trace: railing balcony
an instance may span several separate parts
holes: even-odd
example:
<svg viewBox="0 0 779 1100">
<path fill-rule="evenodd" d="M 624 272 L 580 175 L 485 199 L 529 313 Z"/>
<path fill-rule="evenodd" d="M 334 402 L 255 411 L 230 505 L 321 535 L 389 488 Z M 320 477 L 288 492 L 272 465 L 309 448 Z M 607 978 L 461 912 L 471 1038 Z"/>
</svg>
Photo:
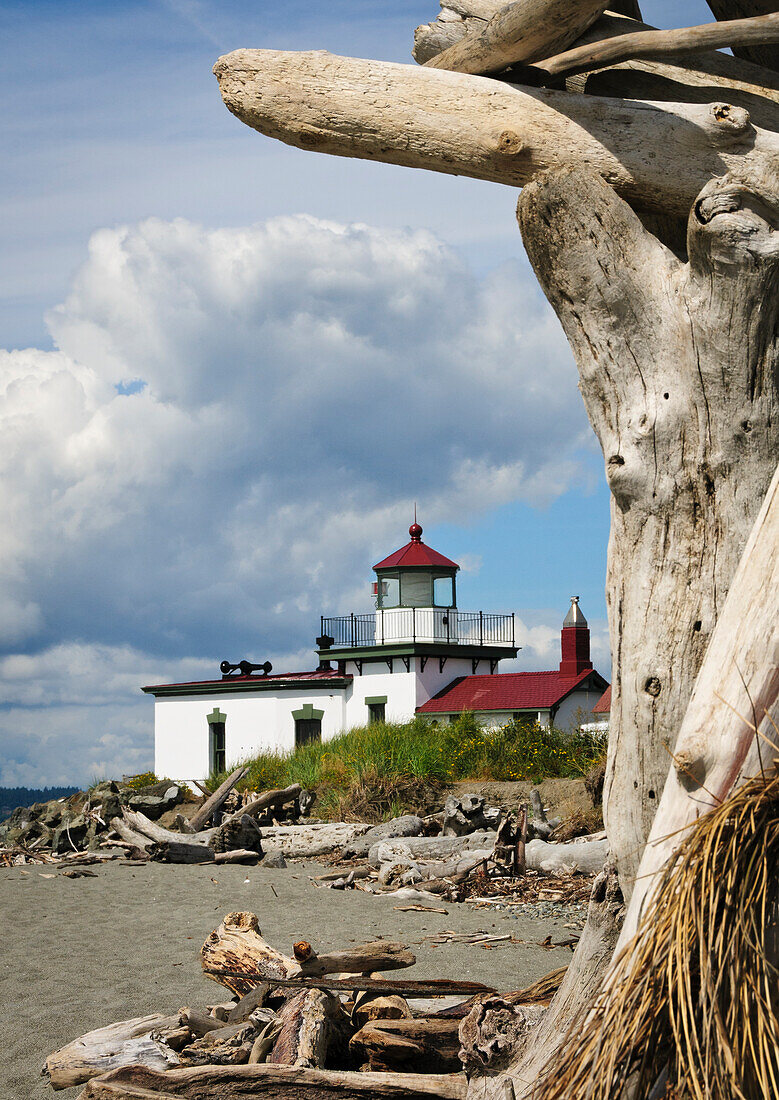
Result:
<svg viewBox="0 0 779 1100">
<path fill-rule="evenodd" d="M 515 647 L 514 613 L 506 614 L 478 612 L 464 612 L 457 609 L 412 607 L 380 609 L 370 613 L 321 618 L 321 634 L 333 638 L 333 648 L 349 648 L 398 643 L 437 643 Z"/>
</svg>

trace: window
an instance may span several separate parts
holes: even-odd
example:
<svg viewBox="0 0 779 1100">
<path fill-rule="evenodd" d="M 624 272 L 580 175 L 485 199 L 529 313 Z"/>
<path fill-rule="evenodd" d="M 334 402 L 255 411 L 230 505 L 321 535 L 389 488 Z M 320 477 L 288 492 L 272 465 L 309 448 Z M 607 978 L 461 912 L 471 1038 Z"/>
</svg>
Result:
<svg viewBox="0 0 779 1100">
<path fill-rule="evenodd" d="M 226 771 L 226 715 L 219 708 L 215 708 L 207 717 L 209 728 L 209 768 L 211 772 L 220 773 Z"/>
<path fill-rule="evenodd" d="M 385 722 L 385 716 L 386 704 L 382 702 L 383 703 L 373 703 L 368 705 L 369 721 L 369 725 Z"/>
<path fill-rule="evenodd" d="M 433 583 L 433 598 L 435 606 L 444 607 L 454 607 L 454 579 L 450 576 L 444 576 L 442 577 L 435 577 Z"/>
<path fill-rule="evenodd" d="M 383 578 L 379 581 L 380 589 L 380 600 L 379 605 L 383 608 L 394 607 L 398 606 L 400 598 L 400 585 L 398 576 L 388 576 Z"/>
<path fill-rule="evenodd" d="M 368 710 L 368 724 L 383 723 L 386 719 L 386 710 L 387 696 L 365 697 L 365 703 Z"/>
<path fill-rule="evenodd" d="M 303 719 L 295 719 L 295 745 L 298 746 L 306 744 L 313 741 L 321 741 L 321 719 L 317 718 Z"/>
<path fill-rule="evenodd" d="M 311 704 L 304 704 L 300 709 L 292 712 L 292 717 L 294 721 L 294 727 L 295 745 L 298 746 L 321 740 L 321 727 L 324 711 L 315 709 Z"/>
</svg>

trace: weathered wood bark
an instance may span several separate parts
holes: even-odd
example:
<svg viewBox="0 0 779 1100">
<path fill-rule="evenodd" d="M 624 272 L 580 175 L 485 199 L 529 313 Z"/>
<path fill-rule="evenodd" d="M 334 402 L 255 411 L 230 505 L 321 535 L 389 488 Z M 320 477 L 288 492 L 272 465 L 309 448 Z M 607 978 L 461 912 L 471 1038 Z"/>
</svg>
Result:
<svg viewBox="0 0 779 1100">
<path fill-rule="evenodd" d="M 650 104 L 575 95 L 560 91 L 525 88 L 477 76 L 313 53 L 240 50 L 220 58 L 214 68 L 226 106 L 247 125 L 289 144 L 331 154 L 363 158 L 464 175 L 520 186 L 546 168 L 558 170 L 584 165 L 598 173 L 637 208 L 687 214 L 699 191 L 712 177 L 736 166 L 754 175 L 769 174 L 779 152 L 779 136 L 752 127 L 747 112 L 721 104 Z"/>
<path fill-rule="evenodd" d="M 301 794 L 302 790 L 301 785 L 296 783 L 282 789 L 271 789 L 262 793 L 226 820 L 238 819 L 245 814 L 255 817 L 265 810 L 291 802 Z"/>
<path fill-rule="evenodd" d="M 531 1094 L 533 1085 L 564 1040 L 570 1020 L 592 1003 L 614 952 L 623 916 L 623 899 L 615 867 L 609 867 L 595 881 L 588 912 L 588 919 L 579 945 L 556 993 L 548 1008 L 526 1004 L 510 996 L 497 996 L 478 1003 L 462 1023 L 460 1033 L 466 1066 L 472 1074 L 469 1096 L 472 1100 L 505 1100 L 505 1078 L 510 1078 L 517 1100 Z"/>
<path fill-rule="evenodd" d="M 261 826 L 262 845 L 267 854 L 281 851 L 285 856 L 293 858 L 306 858 L 324 854 L 342 847 L 358 835 L 367 830 L 368 826 L 363 824 L 340 822 L 332 823 L 282 826 Z"/>
<path fill-rule="evenodd" d="M 154 842 L 148 848 L 150 858 L 155 861 L 170 863 L 192 864 L 210 862 L 214 860 L 215 853 L 209 848 L 202 844 L 192 843 L 179 839 L 174 841 Z"/>
<path fill-rule="evenodd" d="M 243 862 L 257 863 L 263 853 L 260 851 L 240 848 L 214 853 L 214 862 L 222 864 L 235 863 L 245 863 Z"/>
<path fill-rule="evenodd" d="M 163 827 L 152 821 L 142 813 L 125 808 L 123 814 L 124 821 L 133 831 L 161 844 L 170 843 L 178 843 L 185 839 L 187 843 L 209 846 L 215 830 L 211 829 L 190 834 L 183 834 L 174 832 Z"/>
<path fill-rule="evenodd" d="M 209 935 L 201 950 L 201 964 L 205 974 L 240 996 L 244 996 L 261 981 L 285 978 L 298 967 L 295 960 L 275 950 L 261 937 L 257 915 L 247 912 L 234 912 L 226 915 L 219 927 Z M 223 971 L 232 972 L 232 976 L 224 976 Z"/>
<path fill-rule="evenodd" d="M 350 1049 L 367 1064 L 370 1070 L 404 1069 L 413 1072 L 451 1073 L 460 1071 L 459 1048 L 459 1020 L 452 1018 L 427 1018 L 413 1019 L 380 1019 L 364 1025 L 350 1040 Z"/>
<path fill-rule="evenodd" d="M 120 836 L 122 840 L 135 847 L 145 851 L 148 849 L 152 842 L 150 838 L 131 828 L 123 818 L 116 817 L 111 819 L 110 824 L 112 829 Z"/>
<path fill-rule="evenodd" d="M 286 977 L 305 976 L 320 976 L 333 973 L 354 974 L 368 974 L 378 971 L 391 970 L 412 966 L 416 961 L 416 957 L 404 944 L 380 940 L 343 950 L 322 955 L 318 955 L 307 941 L 300 941 L 294 945 L 293 952 L 297 965 Z"/>
<path fill-rule="evenodd" d="M 637 58 L 661 59 L 666 57 L 758 42 L 779 42 L 779 15 L 772 14 L 756 18 L 730 21 L 669 30 L 643 31 L 610 38 L 605 41 L 576 47 L 546 58 L 537 66 L 552 76 L 580 73 Z"/>
<path fill-rule="evenodd" d="M 577 39 L 604 11 L 607 5 L 606 0 L 518 0 L 501 8 L 477 33 L 467 35 L 460 41 L 426 62 L 431 67 L 475 74 L 497 71 L 517 62 L 527 62 L 546 57 L 563 50 Z"/>
<path fill-rule="evenodd" d="M 746 547 L 706 653 L 674 749 L 674 756 L 653 825 L 639 866 L 637 879 L 618 945 L 618 950 L 635 935 L 641 914 L 646 910 L 656 877 L 685 837 L 685 828 L 696 821 L 707 804 L 713 806 L 726 799 L 742 779 L 759 774 L 761 766 L 770 767 L 779 753 L 779 614 L 776 607 L 779 590 L 779 470 L 778 466 Z"/>
<path fill-rule="evenodd" d="M 200 1067 L 192 1069 L 177 1069 L 162 1073 L 135 1066 L 115 1071 L 89 1083 L 77 1100 L 168 1100 L 173 1096 L 196 1100 L 252 1100 L 259 1096 L 283 1100 L 368 1100 L 386 1098 L 404 1100 L 465 1100 L 466 1083 L 463 1075 L 368 1073 L 314 1070 L 295 1067 L 262 1064 L 234 1067 Z"/>
<path fill-rule="evenodd" d="M 189 821 L 194 832 L 200 830 L 218 810 L 236 784 L 248 772 L 248 767 L 241 765 L 233 771 L 196 812 Z"/>
<path fill-rule="evenodd" d="M 448 860 L 453 857 L 473 852 L 490 852 L 494 844 L 496 832 L 485 830 L 458 837 L 410 837 L 394 840 L 379 842 L 369 848 L 368 859 L 370 864 L 375 867 L 396 855 L 401 857 L 409 856 L 416 860 Z"/>
<path fill-rule="evenodd" d="M 628 896 L 668 769 L 664 738 L 673 738 L 742 551 L 774 471 L 779 440 L 779 386 L 776 327 L 779 304 L 779 247 L 774 229 L 779 217 L 779 181 L 775 173 L 751 178 L 746 170 L 708 183 L 695 202 L 688 229 L 689 264 L 682 263 L 645 230 L 634 213 L 603 181 L 583 171 L 549 175 L 524 189 L 518 215 L 527 251 L 543 288 L 561 320 L 578 362 L 582 397 L 603 450 L 612 498 L 607 594 L 614 665 L 608 771 L 604 798 L 606 825 L 624 891 Z"/>
<path fill-rule="evenodd" d="M 163 1027 L 176 1026 L 179 1018 L 153 1014 L 148 1016 L 121 1021 L 84 1034 L 53 1053 L 47 1058 L 42 1072 L 53 1089 L 58 1090 L 75 1086 L 116 1068 L 136 1063 L 162 1070 L 180 1064 L 177 1055 L 163 1043 L 149 1038 L 152 1032 Z"/>
<path fill-rule="evenodd" d="M 228 820 L 222 822 L 215 831 L 211 844 L 216 852 L 226 853 L 239 849 L 248 849 L 254 851 L 255 855 L 262 854 L 261 831 L 254 817 L 244 813 L 232 817 Z"/>
<path fill-rule="evenodd" d="M 267 1064 L 289 1065 L 307 1068 L 323 1068 L 332 1042 L 344 1029 L 345 1019 L 338 997 L 321 990 L 303 990 L 286 1001 L 279 1014 L 281 1029 L 271 1052 L 267 1058 Z"/>
<path fill-rule="evenodd" d="M 258 1008 L 263 1005 L 271 988 L 270 983 L 261 983 L 255 986 L 236 1003 L 226 1014 L 226 1022 L 231 1023 L 243 1022 Z"/>
</svg>

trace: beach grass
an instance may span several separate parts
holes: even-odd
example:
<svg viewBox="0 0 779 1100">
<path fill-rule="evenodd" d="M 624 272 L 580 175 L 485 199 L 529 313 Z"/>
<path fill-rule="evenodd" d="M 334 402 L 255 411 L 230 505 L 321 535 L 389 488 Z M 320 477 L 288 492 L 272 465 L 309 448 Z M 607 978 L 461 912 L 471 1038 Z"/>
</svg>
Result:
<svg viewBox="0 0 779 1100">
<path fill-rule="evenodd" d="M 500 728 L 484 728 L 471 713 L 463 713 L 455 722 L 439 725 L 417 718 L 405 723 L 379 722 L 346 731 L 325 742 L 311 742 L 286 753 L 261 753 L 243 761 L 230 762 L 230 770 L 242 762 L 250 769 L 237 789 L 255 790 L 282 787 L 295 783 L 317 792 L 320 816 L 385 818 L 428 803 L 447 784 L 460 779 L 487 780 L 525 780 L 536 783 L 548 778 L 580 778 L 606 754 L 606 735 L 581 731 L 567 732 L 514 718 Z M 228 773 L 213 773 L 206 784 L 214 791 Z"/>
</svg>

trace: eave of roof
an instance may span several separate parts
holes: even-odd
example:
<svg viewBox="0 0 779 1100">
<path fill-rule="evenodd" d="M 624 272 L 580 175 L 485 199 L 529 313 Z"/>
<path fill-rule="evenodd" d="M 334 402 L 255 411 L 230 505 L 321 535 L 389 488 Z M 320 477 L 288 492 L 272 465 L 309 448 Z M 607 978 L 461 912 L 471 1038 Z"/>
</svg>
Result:
<svg viewBox="0 0 779 1100">
<path fill-rule="evenodd" d="M 325 686 L 330 687 L 344 687 L 353 681 L 353 676 L 333 670 L 329 672 L 322 671 L 279 674 L 275 676 L 229 676 L 214 680 L 176 683 L 145 686 L 141 690 L 145 693 L 157 696 L 184 695 L 236 694 L 280 690 L 320 689 Z"/>
</svg>

